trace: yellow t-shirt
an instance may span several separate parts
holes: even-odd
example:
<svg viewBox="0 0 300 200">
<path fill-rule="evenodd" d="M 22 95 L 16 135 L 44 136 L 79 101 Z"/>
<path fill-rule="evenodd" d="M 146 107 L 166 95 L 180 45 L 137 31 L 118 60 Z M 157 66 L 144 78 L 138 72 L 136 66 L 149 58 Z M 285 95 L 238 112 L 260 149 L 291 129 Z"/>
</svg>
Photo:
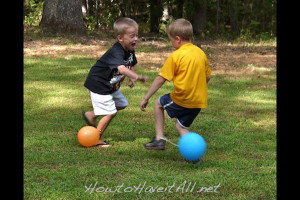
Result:
<svg viewBox="0 0 300 200">
<path fill-rule="evenodd" d="M 168 80 L 173 82 L 175 89 L 170 95 L 173 102 L 183 107 L 190 108 L 207 108 L 207 86 L 206 77 L 210 76 L 211 72 L 206 55 L 200 48 L 196 46 L 191 43 L 188 43 L 183 45 L 169 56 L 159 73 L 159 75 Z"/>
</svg>

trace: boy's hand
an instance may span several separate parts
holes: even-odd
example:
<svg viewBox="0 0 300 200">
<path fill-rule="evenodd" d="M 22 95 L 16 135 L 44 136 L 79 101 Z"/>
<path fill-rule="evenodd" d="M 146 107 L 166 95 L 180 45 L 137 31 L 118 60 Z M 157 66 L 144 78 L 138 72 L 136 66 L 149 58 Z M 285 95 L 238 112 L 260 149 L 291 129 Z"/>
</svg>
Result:
<svg viewBox="0 0 300 200">
<path fill-rule="evenodd" d="M 147 99 L 143 99 L 140 104 L 140 107 L 141 111 L 145 112 L 146 111 L 145 108 L 147 107 L 148 101 Z"/>
<path fill-rule="evenodd" d="M 148 79 L 148 77 L 146 76 L 138 75 L 136 79 L 137 80 L 143 83 L 146 83 Z"/>
<path fill-rule="evenodd" d="M 131 88 L 133 88 L 135 85 L 135 80 L 128 77 L 126 85 L 130 87 Z"/>
<path fill-rule="evenodd" d="M 145 109 L 147 106 L 148 102 L 151 97 L 164 83 L 167 79 L 164 78 L 160 76 L 157 76 L 155 80 L 153 82 L 150 88 L 142 101 L 141 100 L 140 107 L 141 111 L 146 111 Z"/>
</svg>

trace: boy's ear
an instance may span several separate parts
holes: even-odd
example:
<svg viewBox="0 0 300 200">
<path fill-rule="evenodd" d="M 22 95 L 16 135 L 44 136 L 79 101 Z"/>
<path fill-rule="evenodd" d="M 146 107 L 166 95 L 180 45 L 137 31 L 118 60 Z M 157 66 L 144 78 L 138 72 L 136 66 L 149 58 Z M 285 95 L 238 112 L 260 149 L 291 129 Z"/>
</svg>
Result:
<svg viewBox="0 0 300 200">
<path fill-rule="evenodd" d="M 175 36 L 175 39 L 179 44 L 182 40 L 180 36 Z"/>
<path fill-rule="evenodd" d="M 119 41 L 123 42 L 121 41 L 123 41 L 123 36 L 121 35 L 117 35 L 118 42 Z"/>
</svg>

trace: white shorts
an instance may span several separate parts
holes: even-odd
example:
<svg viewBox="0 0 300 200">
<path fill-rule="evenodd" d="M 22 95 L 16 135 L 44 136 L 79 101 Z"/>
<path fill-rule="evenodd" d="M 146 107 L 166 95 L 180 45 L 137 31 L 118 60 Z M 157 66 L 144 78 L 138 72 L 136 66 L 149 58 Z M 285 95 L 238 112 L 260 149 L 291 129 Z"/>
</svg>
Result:
<svg viewBox="0 0 300 200">
<path fill-rule="evenodd" d="M 101 95 L 90 91 L 90 94 L 95 115 L 102 115 L 115 114 L 117 111 L 117 107 L 124 107 L 128 106 L 128 102 L 124 95 L 122 94 L 120 90 L 117 90 L 117 91 L 111 94 L 105 95 Z"/>
</svg>

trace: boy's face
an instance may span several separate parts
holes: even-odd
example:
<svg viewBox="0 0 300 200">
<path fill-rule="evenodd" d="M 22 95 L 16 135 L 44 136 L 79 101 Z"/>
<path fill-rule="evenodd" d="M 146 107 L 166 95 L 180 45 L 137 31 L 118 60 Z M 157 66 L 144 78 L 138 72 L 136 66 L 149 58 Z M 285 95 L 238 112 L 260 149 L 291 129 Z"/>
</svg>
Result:
<svg viewBox="0 0 300 200">
<path fill-rule="evenodd" d="M 133 51 L 135 48 L 137 43 L 138 37 L 138 30 L 134 27 L 130 27 L 129 29 L 128 27 L 123 35 L 118 35 L 118 39 L 123 48 L 127 51 Z"/>
</svg>

